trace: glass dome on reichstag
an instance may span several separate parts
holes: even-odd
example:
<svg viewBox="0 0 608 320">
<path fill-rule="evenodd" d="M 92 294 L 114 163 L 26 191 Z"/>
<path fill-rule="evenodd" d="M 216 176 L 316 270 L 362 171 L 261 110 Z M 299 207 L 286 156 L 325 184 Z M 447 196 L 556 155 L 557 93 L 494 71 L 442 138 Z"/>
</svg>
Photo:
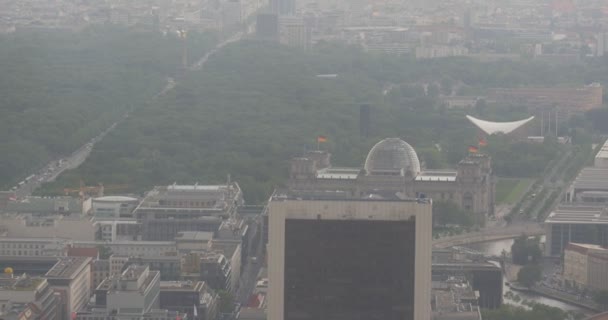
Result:
<svg viewBox="0 0 608 320">
<path fill-rule="evenodd" d="M 413 147 L 399 138 L 387 138 L 374 145 L 368 154 L 366 159 L 364 168 L 368 174 L 376 174 L 382 172 L 398 170 L 403 169 L 404 173 L 409 171 L 413 176 L 417 176 L 420 172 L 420 164 L 419 159 Z"/>
</svg>

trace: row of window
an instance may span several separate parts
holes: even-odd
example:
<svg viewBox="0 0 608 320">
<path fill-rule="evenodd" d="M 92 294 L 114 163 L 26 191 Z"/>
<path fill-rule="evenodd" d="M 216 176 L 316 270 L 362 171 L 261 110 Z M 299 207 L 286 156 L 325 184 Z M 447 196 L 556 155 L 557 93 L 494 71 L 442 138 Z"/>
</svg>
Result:
<svg viewBox="0 0 608 320">
<path fill-rule="evenodd" d="M 22 249 L 20 248 L 27 249 L 41 249 L 45 247 L 45 245 L 41 244 L 32 244 L 12 243 L 0 243 L 0 248 L 7 249 Z"/>
<path fill-rule="evenodd" d="M 177 207 L 191 207 L 195 208 L 200 207 L 210 207 L 215 205 L 216 201 L 174 201 L 160 200 L 158 204 L 162 206 Z"/>
<path fill-rule="evenodd" d="M 0 250 L 0 255 L 25 256 L 38 256 L 42 255 L 42 252 L 38 250 Z"/>
</svg>

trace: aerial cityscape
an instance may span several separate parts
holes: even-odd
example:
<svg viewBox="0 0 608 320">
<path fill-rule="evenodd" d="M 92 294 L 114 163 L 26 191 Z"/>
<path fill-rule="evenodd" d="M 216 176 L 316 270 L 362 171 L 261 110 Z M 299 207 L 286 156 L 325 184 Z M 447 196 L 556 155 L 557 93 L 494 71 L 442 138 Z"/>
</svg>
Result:
<svg viewBox="0 0 608 320">
<path fill-rule="evenodd" d="M 0 320 L 608 320 L 608 92 L 608 0 L 0 0 Z"/>
</svg>

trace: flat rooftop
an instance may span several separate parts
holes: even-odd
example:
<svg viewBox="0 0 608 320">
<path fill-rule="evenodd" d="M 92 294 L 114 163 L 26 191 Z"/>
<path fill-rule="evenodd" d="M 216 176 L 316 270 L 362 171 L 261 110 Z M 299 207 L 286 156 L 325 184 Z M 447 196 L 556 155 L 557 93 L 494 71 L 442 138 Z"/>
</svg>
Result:
<svg viewBox="0 0 608 320">
<path fill-rule="evenodd" d="M 77 273 L 88 265 L 92 258 L 86 257 L 61 257 L 57 263 L 46 273 L 46 277 L 51 278 L 67 278 L 71 279 L 75 277 Z"/>
<path fill-rule="evenodd" d="M 545 223 L 552 224 L 608 224 L 608 217 L 607 208 L 602 206 L 559 206 L 555 211 L 551 212 L 545 221 Z"/>
<path fill-rule="evenodd" d="M 603 168 L 585 167 L 579 174 L 573 183 L 571 188 L 576 189 L 599 191 L 608 191 L 608 168 Z"/>
<path fill-rule="evenodd" d="M 181 292 L 185 291 L 194 292 L 202 292 L 205 285 L 204 281 L 191 282 L 193 281 L 160 281 L 160 287 L 161 291 L 170 291 Z"/>
<path fill-rule="evenodd" d="M 608 139 L 603 145 L 600 150 L 596 155 L 595 157 L 596 159 L 603 158 L 603 159 L 608 158 Z"/>
<path fill-rule="evenodd" d="M 427 203 L 431 203 L 431 200 L 426 198 L 422 199 L 412 198 L 402 198 L 395 196 L 388 198 L 382 196 L 383 191 L 379 190 L 378 192 L 378 196 L 373 196 L 377 193 L 372 192 L 362 198 L 352 198 L 348 192 L 338 190 L 334 191 L 316 190 L 276 190 L 274 194 L 271 197 L 270 201 L 337 201 L 360 202 L 378 201 L 379 202 L 406 202 Z"/>
<path fill-rule="evenodd" d="M 182 232 L 178 232 L 177 236 L 175 238 L 176 241 L 208 241 L 213 239 L 214 232 L 194 231 L 180 231 Z"/>
<path fill-rule="evenodd" d="M 45 281 L 45 279 L 36 277 L 37 278 L 23 277 L 24 276 L 10 278 L 6 276 L 0 276 L 0 291 L 32 291 L 38 288 L 39 285 Z"/>
<path fill-rule="evenodd" d="M 317 179 L 327 179 L 348 180 L 356 180 L 362 168 L 333 167 L 328 168 L 324 168 L 317 171 Z"/>
<path fill-rule="evenodd" d="M 415 179 L 416 181 L 425 182 L 455 182 L 457 178 L 457 171 L 424 171 L 419 174 Z"/>
</svg>

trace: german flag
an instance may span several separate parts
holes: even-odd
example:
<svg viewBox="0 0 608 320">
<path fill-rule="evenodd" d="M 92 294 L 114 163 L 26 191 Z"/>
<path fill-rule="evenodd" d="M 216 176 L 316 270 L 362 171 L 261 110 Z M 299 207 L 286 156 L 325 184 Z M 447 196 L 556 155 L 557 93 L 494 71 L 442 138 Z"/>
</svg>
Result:
<svg viewBox="0 0 608 320">
<path fill-rule="evenodd" d="M 488 145 L 486 144 L 488 144 L 486 139 L 483 137 L 481 137 L 478 142 L 478 144 L 480 147 L 484 147 Z"/>
<path fill-rule="evenodd" d="M 323 143 L 327 142 L 327 138 L 328 137 L 324 136 L 321 135 L 317 137 L 317 142 L 319 143 Z"/>
<path fill-rule="evenodd" d="M 469 146 L 468 148 L 468 152 L 471 153 L 477 153 L 479 152 L 479 148 L 475 146 Z"/>
</svg>

